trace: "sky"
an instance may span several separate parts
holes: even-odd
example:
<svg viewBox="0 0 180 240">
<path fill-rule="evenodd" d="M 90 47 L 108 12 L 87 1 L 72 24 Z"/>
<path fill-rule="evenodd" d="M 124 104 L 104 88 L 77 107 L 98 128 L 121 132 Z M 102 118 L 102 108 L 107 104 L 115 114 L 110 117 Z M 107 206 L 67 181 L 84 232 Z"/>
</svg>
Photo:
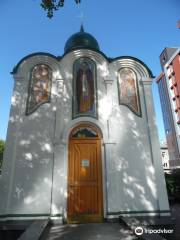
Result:
<svg viewBox="0 0 180 240">
<path fill-rule="evenodd" d="M 40 0 L 0 0 L 0 98 L 0 139 L 6 139 L 6 135 L 8 123 L 11 99 L 14 82 L 13 77 L 10 73 L 15 65 L 25 56 L 37 52 L 45 52 L 50 53 L 56 56 L 61 56 L 64 52 L 64 46 L 68 38 L 73 34 L 79 31 L 81 23 L 83 22 L 84 29 L 96 38 L 100 46 L 101 51 L 107 56 L 112 58 L 126 55 L 138 58 L 144 62 L 152 71 L 154 76 L 158 76 L 161 71 L 159 56 L 165 47 L 176 47 L 180 46 L 180 29 L 177 28 L 177 22 L 180 18 L 180 0 L 113 0 L 109 1 L 103 0 L 81 0 L 81 4 L 76 5 L 73 0 L 66 0 L 64 7 L 55 13 L 53 19 L 48 19 L 45 12 L 40 6 Z M 152 87 L 159 136 L 160 140 L 164 140 L 165 136 L 160 103 L 157 85 L 154 80 Z"/>
</svg>

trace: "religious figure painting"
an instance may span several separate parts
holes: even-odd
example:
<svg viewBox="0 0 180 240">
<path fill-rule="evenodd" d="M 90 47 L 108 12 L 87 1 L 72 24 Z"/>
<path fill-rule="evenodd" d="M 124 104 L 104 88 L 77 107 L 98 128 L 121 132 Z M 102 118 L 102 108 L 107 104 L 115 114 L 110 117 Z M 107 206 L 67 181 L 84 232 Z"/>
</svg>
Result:
<svg viewBox="0 0 180 240">
<path fill-rule="evenodd" d="M 98 137 L 97 133 L 95 131 L 88 127 L 81 127 L 77 129 L 72 133 L 72 137 L 79 138 L 85 137 L 89 137 L 93 138 L 94 137 Z"/>
<path fill-rule="evenodd" d="M 119 98 L 120 104 L 122 104 L 126 105 L 134 112 L 138 115 L 141 115 L 140 105 L 139 100 L 137 82 L 136 76 L 134 72 L 134 71 L 129 68 L 122 68 L 119 72 L 119 78 L 118 76 L 119 84 Z"/>
<path fill-rule="evenodd" d="M 74 109 L 73 113 L 74 117 L 85 115 L 88 115 L 96 117 L 96 94 L 95 89 L 96 91 L 95 84 L 95 66 L 94 62 L 89 59 L 85 58 L 82 58 L 75 62 L 74 67 Z"/>
<path fill-rule="evenodd" d="M 37 65 L 33 68 L 30 81 L 29 93 L 27 103 L 26 113 L 27 115 L 31 113 L 35 110 L 42 104 L 50 101 L 51 83 L 52 74 L 52 70 L 48 66 L 43 64 L 38 64 L 40 65 Z"/>
</svg>

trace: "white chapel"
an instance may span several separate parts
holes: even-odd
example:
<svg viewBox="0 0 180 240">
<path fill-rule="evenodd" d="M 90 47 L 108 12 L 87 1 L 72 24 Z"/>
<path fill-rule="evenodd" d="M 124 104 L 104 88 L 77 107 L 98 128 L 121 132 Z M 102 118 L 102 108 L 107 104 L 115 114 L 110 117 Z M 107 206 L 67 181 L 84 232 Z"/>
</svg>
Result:
<svg viewBox="0 0 180 240">
<path fill-rule="evenodd" d="M 158 137 L 151 88 L 153 76 L 146 64 L 137 58 L 129 56 L 122 56 L 114 58 L 107 57 L 100 49 L 99 44 L 95 38 L 81 27 L 80 31 L 72 35 L 66 42 L 63 55 L 58 57 L 48 53 L 40 52 L 28 55 L 21 60 L 13 70 L 14 85 L 3 164 L 0 186 L 0 219 L 34 219 L 56 217 L 71 222 L 98 222 L 108 219 L 118 218 L 122 216 L 149 216 L 156 215 L 161 216 L 170 215 L 164 175 L 161 163 L 160 147 Z"/>
</svg>

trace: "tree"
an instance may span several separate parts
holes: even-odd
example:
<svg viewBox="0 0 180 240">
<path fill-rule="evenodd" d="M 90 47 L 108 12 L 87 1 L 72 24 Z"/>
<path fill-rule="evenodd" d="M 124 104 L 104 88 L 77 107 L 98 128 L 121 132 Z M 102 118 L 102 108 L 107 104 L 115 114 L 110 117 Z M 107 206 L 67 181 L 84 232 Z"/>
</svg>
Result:
<svg viewBox="0 0 180 240">
<path fill-rule="evenodd" d="M 0 169 L 1 169 L 3 157 L 3 153 L 5 148 L 5 141 L 4 140 L 0 140 Z"/>
<path fill-rule="evenodd" d="M 42 8 L 46 11 L 47 11 L 47 17 L 52 18 L 55 10 L 56 12 L 58 9 L 63 7 L 65 2 L 65 0 L 42 0 L 41 5 Z M 82 1 L 80 0 L 74 0 L 76 4 L 78 4 Z"/>
</svg>

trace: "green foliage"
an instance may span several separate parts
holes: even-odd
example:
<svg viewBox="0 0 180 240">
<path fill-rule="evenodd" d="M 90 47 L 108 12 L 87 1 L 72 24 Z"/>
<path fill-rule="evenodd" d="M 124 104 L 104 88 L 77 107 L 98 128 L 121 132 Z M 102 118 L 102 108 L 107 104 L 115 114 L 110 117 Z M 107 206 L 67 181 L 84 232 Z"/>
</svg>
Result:
<svg viewBox="0 0 180 240">
<path fill-rule="evenodd" d="M 167 189 L 169 199 L 172 200 L 180 202 L 180 171 L 178 170 L 173 171 L 171 174 L 165 174 L 165 177 Z"/>
<path fill-rule="evenodd" d="M 48 18 L 52 18 L 54 13 L 54 11 L 56 11 L 63 7 L 65 2 L 65 0 L 42 0 L 41 5 L 42 8 L 46 11 L 47 11 L 47 16 Z M 76 4 L 78 4 L 82 1 L 80 0 L 74 0 Z"/>
<path fill-rule="evenodd" d="M 0 141 L 0 169 L 1 169 L 3 157 L 3 153 L 5 148 L 5 141 L 1 140 Z"/>
<path fill-rule="evenodd" d="M 5 148 L 5 141 L 4 140 L 0 140 L 0 153 L 3 153 Z"/>
</svg>

